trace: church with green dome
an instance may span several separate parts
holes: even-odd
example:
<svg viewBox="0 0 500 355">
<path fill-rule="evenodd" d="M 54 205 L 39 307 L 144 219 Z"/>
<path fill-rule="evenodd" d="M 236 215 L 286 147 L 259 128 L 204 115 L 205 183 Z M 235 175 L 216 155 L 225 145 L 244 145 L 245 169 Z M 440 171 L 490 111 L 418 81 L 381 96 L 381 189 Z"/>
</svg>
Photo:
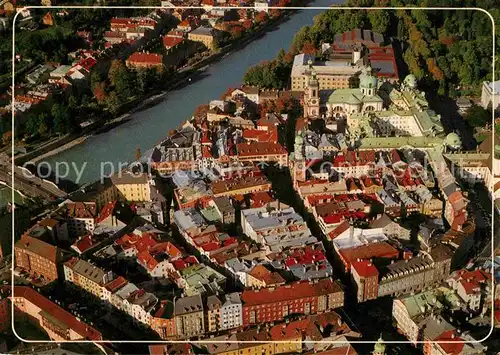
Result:
<svg viewBox="0 0 500 355">
<path fill-rule="evenodd" d="M 418 90 L 415 75 L 408 74 L 400 85 L 387 82 L 380 82 L 368 64 L 359 75 L 359 84 L 357 88 L 335 89 L 322 90 L 316 77 L 316 73 L 312 70 L 304 96 L 304 116 L 309 119 L 323 119 L 328 130 L 340 133 L 350 133 L 356 139 L 364 137 L 438 137 L 444 139 L 444 129 L 441 122 L 441 117 L 431 110 L 423 92 Z M 340 127 L 346 131 L 339 131 Z"/>
<path fill-rule="evenodd" d="M 376 76 L 372 74 L 371 67 L 368 66 L 359 76 L 359 87 L 355 88 L 341 89 L 320 91 L 318 83 L 314 78 L 314 73 L 309 83 L 308 90 L 306 90 L 304 99 L 305 105 L 305 112 L 307 116 L 313 118 L 322 114 L 327 118 L 339 119 L 344 118 L 349 114 L 363 112 L 381 111 L 383 108 L 383 99 L 377 94 L 378 88 L 378 80 Z"/>
</svg>

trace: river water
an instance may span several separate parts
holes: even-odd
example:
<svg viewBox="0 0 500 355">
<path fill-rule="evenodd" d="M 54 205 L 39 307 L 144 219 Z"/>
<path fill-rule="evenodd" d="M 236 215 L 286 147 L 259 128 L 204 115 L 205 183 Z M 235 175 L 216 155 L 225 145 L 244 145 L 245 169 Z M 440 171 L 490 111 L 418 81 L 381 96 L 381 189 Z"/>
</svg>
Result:
<svg viewBox="0 0 500 355">
<path fill-rule="evenodd" d="M 133 162 L 137 148 L 144 152 L 166 137 L 169 131 L 177 127 L 191 116 L 196 106 L 218 98 L 227 88 L 241 85 L 244 74 L 250 67 L 262 61 L 274 58 L 281 48 L 287 50 L 290 46 L 294 35 L 303 26 L 312 24 L 314 16 L 324 10 L 305 9 L 293 15 L 291 19 L 243 48 L 228 55 L 218 62 L 211 65 L 204 73 L 205 77 L 181 89 L 170 92 L 163 101 L 148 109 L 132 114 L 133 119 L 107 132 L 90 137 L 82 143 L 58 154 L 44 160 L 54 168 L 57 162 L 67 162 L 81 171 L 80 178 L 75 169 L 70 169 L 67 178 L 80 184 L 98 180 L 101 175 L 101 170 L 108 174 L 112 164 L 117 170 L 119 163 Z M 320 7 L 343 2 L 338 0 L 315 0 L 308 5 Z"/>
</svg>

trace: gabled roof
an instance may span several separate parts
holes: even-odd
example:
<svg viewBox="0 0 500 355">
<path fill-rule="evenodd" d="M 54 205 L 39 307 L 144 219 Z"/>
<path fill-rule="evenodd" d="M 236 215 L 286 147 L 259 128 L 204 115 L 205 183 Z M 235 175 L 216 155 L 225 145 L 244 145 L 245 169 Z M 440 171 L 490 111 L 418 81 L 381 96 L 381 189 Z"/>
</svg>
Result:
<svg viewBox="0 0 500 355">
<path fill-rule="evenodd" d="M 57 247 L 56 247 L 41 240 L 40 239 L 34 238 L 28 235 L 23 235 L 20 240 L 16 242 L 15 247 L 29 251 L 42 257 L 54 263 L 58 262 L 57 261 Z"/>
<path fill-rule="evenodd" d="M 355 261 L 351 263 L 351 267 L 357 272 L 359 276 L 366 278 L 367 277 L 378 277 L 379 273 L 377 269 L 373 264 L 373 263 L 367 260 L 358 260 L 360 261 Z"/>
<path fill-rule="evenodd" d="M 279 273 L 275 272 L 272 272 L 269 270 L 263 265 L 258 265 L 251 269 L 247 274 L 265 283 L 266 286 L 281 284 L 285 284 L 285 280 Z"/>
<path fill-rule="evenodd" d="M 61 323 L 80 335 L 82 339 L 91 340 L 101 340 L 102 336 L 101 333 L 89 325 L 81 321 L 71 314 L 59 306 L 47 299 L 30 287 L 22 286 L 14 286 L 14 292 L 13 296 L 23 298 L 37 307 L 43 312 L 44 316 L 50 317 Z"/>
<path fill-rule="evenodd" d="M 273 288 L 268 288 L 257 290 L 247 290 L 242 292 L 241 299 L 246 306 L 258 305 L 307 297 L 325 295 L 339 292 L 343 292 L 341 288 L 337 283 L 332 281 L 329 279 L 322 279 L 314 283 L 305 281 L 301 281 L 294 283 Z"/>
</svg>

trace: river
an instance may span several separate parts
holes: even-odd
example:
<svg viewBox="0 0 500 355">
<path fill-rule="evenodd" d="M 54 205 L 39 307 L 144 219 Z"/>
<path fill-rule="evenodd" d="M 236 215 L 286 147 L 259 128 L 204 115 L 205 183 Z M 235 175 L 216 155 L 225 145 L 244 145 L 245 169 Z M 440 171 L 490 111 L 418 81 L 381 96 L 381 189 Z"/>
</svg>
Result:
<svg viewBox="0 0 500 355">
<path fill-rule="evenodd" d="M 67 162 L 76 166 L 78 171 L 86 164 L 78 179 L 78 175 L 74 168 L 70 170 L 66 178 L 80 184 L 98 180 L 101 175 L 101 167 L 105 167 L 103 171 L 109 173 L 111 163 L 117 170 L 119 163 L 133 162 L 137 148 L 144 152 L 166 137 L 169 131 L 177 127 L 191 116 L 196 106 L 218 98 L 227 88 L 241 85 L 243 77 L 248 68 L 262 61 L 274 58 L 280 49 L 288 49 L 295 34 L 301 27 L 312 24 L 314 16 L 323 10 L 305 9 L 293 15 L 290 20 L 280 25 L 245 47 L 228 55 L 216 63 L 209 66 L 203 78 L 165 96 L 165 99 L 156 105 L 147 109 L 133 114 L 131 120 L 107 132 L 90 137 L 80 144 L 44 160 L 54 168 L 57 162 Z M 341 0 L 315 0 L 308 6 L 328 6 L 334 3 L 341 3 Z"/>
</svg>

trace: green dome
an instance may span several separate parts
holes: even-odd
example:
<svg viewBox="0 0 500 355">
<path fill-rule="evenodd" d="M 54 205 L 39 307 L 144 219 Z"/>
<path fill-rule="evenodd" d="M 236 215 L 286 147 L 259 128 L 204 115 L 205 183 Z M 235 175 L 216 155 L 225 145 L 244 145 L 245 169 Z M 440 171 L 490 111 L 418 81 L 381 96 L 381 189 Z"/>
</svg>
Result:
<svg viewBox="0 0 500 355">
<path fill-rule="evenodd" d="M 462 145 L 461 139 L 460 139 L 459 135 L 453 132 L 447 135 L 445 139 L 445 144 L 451 148 L 456 149 L 460 149 Z"/>
<path fill-rule="evenodd" d="M 360 88 L 375 88 L 375 90 L 378 86 L 378 80 L 375 76 L 367 74 L 363 74 L 361 75 L 360 76 Z"/>
<path fill-rule="evenodd" d="M 378 355 L 379 354 L 385 354 L 386 349 L 386 345 L 385 345 L 383 340 L 381 336 L 380 336 L 374 347 L 374 351 L 373 353 Z"/>
<path fill-rule="evenodd" d="M 295 145 L 299 145 L 303 144 L 303 139 L 301 135 L 299 134 L 297 134 L 295 138 Z"/>
<path fill-rule="evenodd" d="M 405 85 L 411 88 L 416 88 L 417 84 L 417 80 L 415 76 L 412 74 L 410 74 L 405 77 L 404 82 Z"/>
</svg>

